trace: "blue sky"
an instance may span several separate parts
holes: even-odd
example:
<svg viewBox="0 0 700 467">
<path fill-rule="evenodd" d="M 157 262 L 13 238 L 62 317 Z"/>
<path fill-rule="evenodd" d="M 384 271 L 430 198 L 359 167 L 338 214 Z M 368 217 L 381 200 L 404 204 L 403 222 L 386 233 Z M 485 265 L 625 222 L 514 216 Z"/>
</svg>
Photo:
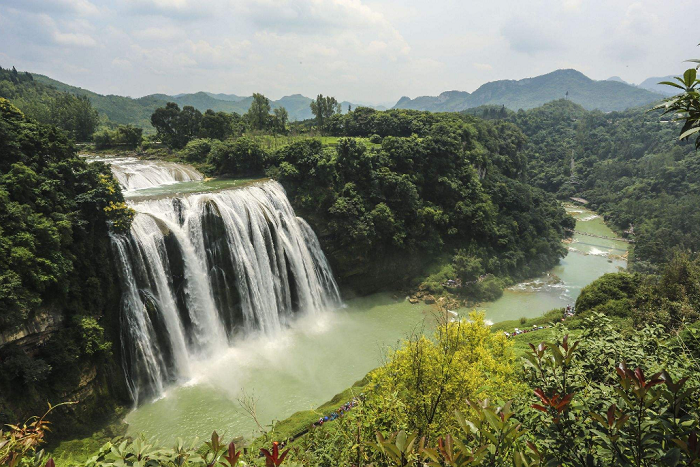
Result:
<svg viewBox="0 0 700 467">
<path fill-rule="evenodd" d="M 472 91 L 486 81 L 531 77 L 561 68 L 575 68 L 597 80 L 616 75 L 636 84 L 649 77 L 681 73 L 684 59 L 700 57 L 700 0 L 493 0 L 487 1 L 269 0 L 0 0 L 0 66 L 43 73 L 65 82 L 103 93 L 138 96 L 159 92 L 173 94 L 202 90 L 247 95 L 259 91 L 273 98 L 296 93 L 311 96 L 322 93 L 357 102 L 392 103 L 402 96 L 434 95 L 449 89 Z"/>
</svg>

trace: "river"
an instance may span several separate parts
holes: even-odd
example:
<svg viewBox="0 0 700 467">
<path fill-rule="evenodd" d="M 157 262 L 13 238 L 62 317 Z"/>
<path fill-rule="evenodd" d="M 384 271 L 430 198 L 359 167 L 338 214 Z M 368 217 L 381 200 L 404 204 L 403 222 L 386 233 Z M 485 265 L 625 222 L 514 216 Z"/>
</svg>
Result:
<svg viewBox="0 0 700 467">
<path fill-rule="evenodd" d="M 420 332 L 431 310 L 430 306 L 409 304 L 403 297 L 394 300 L 389 293 L 350 300 L 343 309 L 326 313 L 320 319 L 296 321 L 275 340 L 253 335 L 214 360 L 201 363 L 194 378 L 183 386 L 170 389 L 163 398 L 132 411 L 126 418 L 130 433 L 142 432 L 168 442 L 180 437 L 205 437 L 214 429 L 229 436 L 253 436 L 256 424 L 240 409 L 239 398 L 246 396 L 256 398 L 258 418 L 266 423 L 285 418 L 300 410 L 312 409 L 322 404 L 360 379 L 370 370 L 380 365 L 387 347 L 395 344 L 411 332 Z M 481 306 L 490 322 L 538 316 L 551 309 L 573 304 L 582 287 L 605 273 L 615 272 L 627 265 L 622 256 L 626 251 L 627 243 L 576 234 L 565 258 L 548 275 L 507 289 L 499 300 Z M 611 237 L 616 236 L 595 213 L 581 207 L 567 206 L 567 210 L 577 219 L 576 230 Z M 469 310 L 460 310 L 465 315 Z"/>
</svg>

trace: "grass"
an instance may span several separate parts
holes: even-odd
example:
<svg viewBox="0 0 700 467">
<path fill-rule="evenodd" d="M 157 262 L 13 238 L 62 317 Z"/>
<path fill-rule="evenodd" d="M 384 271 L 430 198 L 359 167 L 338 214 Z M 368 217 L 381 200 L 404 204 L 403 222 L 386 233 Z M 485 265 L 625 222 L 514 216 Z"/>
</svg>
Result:
<svg viewBox="0 0 700 467">
<path fill-rule="evenodd" d="M 255 134 L 246 134 L 246 136 L 252 139 L 265 149 L 271 150 L 275 150 L 296 142 L 312 139 L 320 139 L 323 146 L 328 147 L 334 147 L 338 145 L 339 140 L 344 137 L 328 136 L 319 136 L 307 134 L 297 135 L 283 135 Z M 363 143 L 368 147 L 378 147 L 382 145 L 371 143 L 368 138 L 364 138 L 356 137 L 355 139 Z"/>
</svg>

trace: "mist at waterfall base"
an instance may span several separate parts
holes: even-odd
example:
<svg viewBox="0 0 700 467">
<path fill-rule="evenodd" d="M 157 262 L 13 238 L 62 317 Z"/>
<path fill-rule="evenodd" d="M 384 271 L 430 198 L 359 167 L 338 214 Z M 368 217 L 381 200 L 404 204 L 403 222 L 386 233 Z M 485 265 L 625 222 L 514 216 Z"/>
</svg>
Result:
<svg viewBox="0 0 700 467">
<path fill-rule="evenodd" d="M 206 180 L 191 168 L 120 158 L 104 158 L 116 173 L 138 173 L 142 162 L 149 177 L 122 177 L 123 183 L 135 180 L 147 181 L 138 189 L 127 190 L 124 197 L 139 212 L 130 237 L 115 238 L 114 246 L 123 263 L 122 279 L 133 286 L 124 288 L 125 316 L 126 329 L 134 330 L 133 321 L 140 317 L 139 332 L 124 335 L 126 357 L 149 364 L 140 366 L 141 377 L 134 377 L 133 366 L 126 368 L 133 392 L 143 402 L 125 417 L 131 433 L 157 437 L 161 443 L 171 443 L 177 438 L 205 438 L 215 429 L 228 437 L 256 435 L 256 425 L 239 404 L 240 397 L 255 398 L 258 418 L 264 425 L 287 417 L 295 412 L 320 406 L 382 363 L 386 348 L 412 333 L 430 329 L 433 309 L 425 305 L 412 305 L 402 298 L 381 294 L 350 300 L 342 306 L 314 235 L 302 220 L 295 217 L 280 185 L 247 180 Z M 583 287 L 602 274 L 624 268 L 625 243 L 577 235 L 569 246 L 570 253 L 549 275 L 509 288 L 500 300 L 480 306 L 490 321 L 538 316 L 551 309 L 573 303 Z M 577 218 L 577 230 L 608 236 L 615 236 L 593 212 L 569 206 L 568 210 Z M 285 287 L 278 279 L 285 270 L 288 278 L 309 274 L 313 299 L 301 306 L 296 278 Z M 244 314 L 241 299 L 253 279 L 267 286 L 258 288 L 258 305 L 250 315 Z M 306 257 L 294 274 L 278 262 L 293 263 L 272 244 L 296 257 Z M 249 249 L 230 255 L 234 238 L 247 238 Z M 233 258 L 227 267 L 210 267 L 228 256 Z M 207 224 L 219 233 L 204 240 Z M 287 240 L 271 240 L 281 231 Z M 222 290 L 230 290 L 238 297 L 226 297 Z M 213 284 L 218 276 L 228 287 Z M 470 310 L 461 309 L 458 314 L 465 316 Z M 237 261 L 247 256 L 256 261 Z M 298 296 L 287 301 L 286 293 Z M 213 237 L 227 241 L 212 242 Z M 167 322 L 162 317 L 170 312 Z"/>
</svg>

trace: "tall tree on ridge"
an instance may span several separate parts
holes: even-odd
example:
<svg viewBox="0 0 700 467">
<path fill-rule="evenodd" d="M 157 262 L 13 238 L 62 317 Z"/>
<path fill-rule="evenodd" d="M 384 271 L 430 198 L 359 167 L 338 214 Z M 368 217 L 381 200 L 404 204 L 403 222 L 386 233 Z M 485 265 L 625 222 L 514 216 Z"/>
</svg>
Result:
<svg viewBox="0 0 700 467">
<path fill-rule="evenodd" d="M 310 103 L 310 108 L 316 119 L 318 129 L 323 133 L 324 125 L 327 119 L 328 119 L 337 113 L 341 113 L 341 105 L 334 97 L 328 96 L 325 97 L 321 94 L 319 94 L 316 99 Z"/>
<path fill-rule="evenodd" d="M 270 120 L 269 116 L 271 108 L 269 99 L 262 94 L 258 93 L 253 93 L 253 101 L 246 115 L 248 121 L 252 129 L 257 130 L 262 130 L 268 127 Z"/>
</svg>

